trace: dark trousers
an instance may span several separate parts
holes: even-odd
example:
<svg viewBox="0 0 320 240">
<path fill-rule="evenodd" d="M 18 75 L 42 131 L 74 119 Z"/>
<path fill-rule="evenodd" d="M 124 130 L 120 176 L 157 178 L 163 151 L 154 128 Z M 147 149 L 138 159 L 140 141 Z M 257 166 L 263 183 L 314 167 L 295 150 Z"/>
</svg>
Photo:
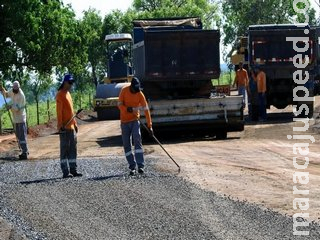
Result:
<svg viewBox="0 0 320 240">
<path fill-rule="evenodd" d="M 266 97 L 265 93 L 258 93 L 259 105 L 259 115 L 262 120 L 266 120 L 267 119 L 266 108 Z"/>
<path fill-rule="evenodd" d="M 259 106 L 258 97 L 258 93 L 256 92 L 251 91 L 251 93 L 248 98 L 248 102 L 249 102 L 248 106 L 249 112 L 249 116 L 252 121 L 258 121 L 259 119 Z"/>
<path fill-rule="evenodd" d="M 75 131 L 73 130 L 66 130 L 66 131 L 60 134 L 60 163 L 63 174 L 63 175 L 67 175 L 70 173 L 76 173 L 77 171 L 77 165 L 76 161 L 77 157 L 77 135 Z"/>
<path fill-rule="evenodd" d="M 24 122 L 22 123 L 16 123 L 15 126 L 15 132 L 18 139 L 19 145 L 21 149 L 23 154 L 27 154 L 28 153 L 27 138 L 27 130 L 26 123 Z"/>
</svg>

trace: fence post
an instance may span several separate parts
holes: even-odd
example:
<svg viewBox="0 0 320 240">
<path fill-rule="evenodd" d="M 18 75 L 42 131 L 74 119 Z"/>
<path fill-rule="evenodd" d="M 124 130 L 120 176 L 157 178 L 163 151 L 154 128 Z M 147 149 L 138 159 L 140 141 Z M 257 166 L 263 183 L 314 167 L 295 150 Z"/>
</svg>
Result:
<svg viewBox="0 0 320 240">
<path fill-rule="evenodd" d="M 48 123 L 50 120 L 50 106 L 49 99 L 47 99 L 47 109 L 48 119 Z"/>
</svg>

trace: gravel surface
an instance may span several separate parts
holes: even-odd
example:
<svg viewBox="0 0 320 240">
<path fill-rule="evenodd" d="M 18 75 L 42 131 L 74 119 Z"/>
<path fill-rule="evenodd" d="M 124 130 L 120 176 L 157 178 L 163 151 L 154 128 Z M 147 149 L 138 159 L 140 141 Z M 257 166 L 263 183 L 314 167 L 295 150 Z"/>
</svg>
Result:
<svg viewBox="0 0 320 240">
<path fill-rule="evenodd" d="M 197 186 L 187 182 L 178 176 L 157 172 L 153 167 L 157 159 L 148 156 L 146 160 L 147 164 L 146 174 L 142 176 L 138 175 L 133 177 L 128 176 L 127 166 L 124 157 L 114 157 L 83 159 L 78 159 L 79 171 L 85 175 L 81 178 L 61 179 L 61 172 L 58 160 L 0 162 L 0 216 L 5 219 L 29 239 L 123 239 L 207 239 L 236 240 L 251 239 L 255 240 L 320 239 L 320 226 L 313 223 L 306 229 L 310 231 L 309 237 L 297 237 L 292 234 L 292 218 L 246 203 L 237 201 L 202 190 Z"/>
</svg>

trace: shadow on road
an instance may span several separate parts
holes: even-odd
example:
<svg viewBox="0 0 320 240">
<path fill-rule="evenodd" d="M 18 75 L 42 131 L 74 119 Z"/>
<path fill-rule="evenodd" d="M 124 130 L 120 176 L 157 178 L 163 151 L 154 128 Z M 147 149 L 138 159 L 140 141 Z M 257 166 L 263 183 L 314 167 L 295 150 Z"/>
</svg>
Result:
<svg viewBox="0 0 320 240">
<path fill-rule="evenodd" d="M 60 180 L 64 179 L 61 177 L 59 178 L 55 178 L 45 179 L 41 179 L 26 181 L 21 181 L 20 184 L 25 185 L 33 184 L 42 183 L 51 182 L 55 182 L 59 180 Z"/>
<path fill-rule="evenodd" d="M 295 117 L 292 112 L 282 112 L 280 113 L 268 113 L 267 118 L 268 116 L 268 120 L 264 122 L 257 121 L 253 121 L 247 120 L 245 121 L 245 125 L 253 125 L 270 124 L 284 124 L 288 123 L 293 122 L 293 118 Z"/>
<path fill-rule="evenodd" d="M 109 147 L 122 146 L 122 139 L 121 135 L 116 135 L 118 136 L 111 136 L 98 138 L 96 142 L 98 143 L 100 147 Z"/>
</svg>

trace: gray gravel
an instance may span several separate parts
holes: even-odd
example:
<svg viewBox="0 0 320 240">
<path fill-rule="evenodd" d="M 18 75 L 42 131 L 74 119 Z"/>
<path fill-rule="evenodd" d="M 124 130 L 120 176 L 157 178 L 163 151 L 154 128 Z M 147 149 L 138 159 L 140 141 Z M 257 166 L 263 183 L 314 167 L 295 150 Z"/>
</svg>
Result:
<svg viewBox="0 0 320 240">
<path fill-rule="evenodd" d="M 207 239 L 236 240 L 251 239 L 255 240 L 320 239 L 320 226 L 313 223 L 306 229 L 310 231 L 309 237 L 295 237 L 292 233 L 292 218 L 284 216 L 269 210 L 260 208 L 254 205 L 232 200 L 201 189 L 197 186 L 187 182 L 177 176 L 156 172 L 153 167 L 157 159 L 147 157 L 147 173 L 143 176 L 128 177 L 126 160 L 121 156 L 98 159 L 78 159 L 79 171 L 85 174 L 82 178 L 62 179 L 58 160 L 0 162 L 0 216 L 4 218 L 29 239 L 104 239 Z"/>
</svg>

